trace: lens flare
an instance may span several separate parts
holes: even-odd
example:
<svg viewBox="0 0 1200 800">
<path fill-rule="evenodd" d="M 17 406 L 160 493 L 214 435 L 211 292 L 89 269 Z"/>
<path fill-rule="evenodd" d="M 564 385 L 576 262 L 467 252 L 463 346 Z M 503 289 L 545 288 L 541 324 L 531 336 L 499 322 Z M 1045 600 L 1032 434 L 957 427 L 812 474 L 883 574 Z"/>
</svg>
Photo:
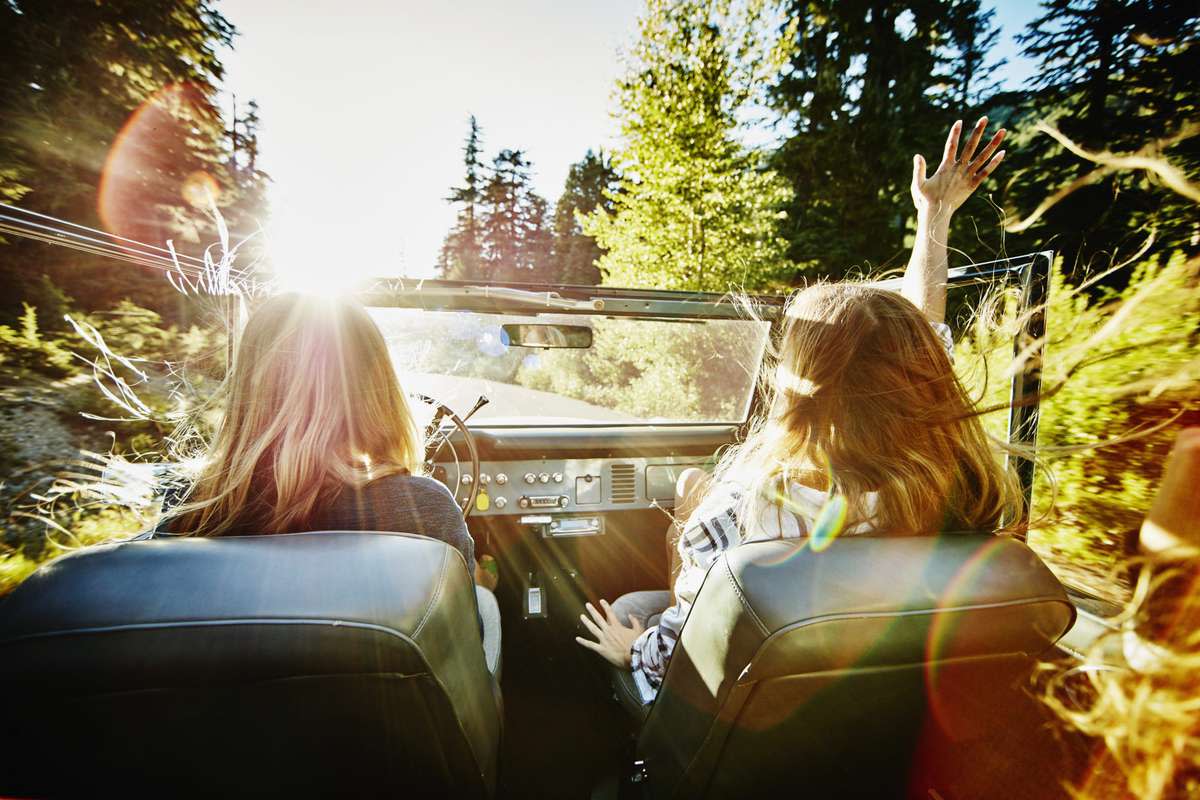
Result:
<svg viewBox="0 0 1200 800">
<path fill-rule="evenodd" d="M 156 244 L 180 234 L 166 208 L 182 198 L 192 205 L 205 207 L 220 194 L 217 181 L 207 173 L 187 170 L 197 162 L 192 141 L 195 128 L 213 124 L 213 112 L 201 90 L 189 84 L 173 84 L 157 92 L 134 111 L 113 140 L 101 173 L 97 198 L 97 212 L 103 226 L 109 233 Z"/>
<path fill-rule="evenodd" d="M 183 198 L 188 204 L 197 209 L 206 210 L 216 205 L 219 199 L 220 190 L 217 181 L 206 172 L 197 170 L 191 173 L 185 178 L 181 193 Z"/>
<path fill-rule="evenodd" d="M 935 612 L 928 631 L 926 643 L 925 678 L 928 702 L 931 712 L 943 730 L 954 733 L 978 726 L 980 721 L 974 718 L 951 697 L 950 687 L 943 686 L 937 662 L 951 656 L 961 615 L 953 613 L 961 598 L 968 597 L 989 564 L 999 552 L 1002 542 L 1001 538 L 996 538 L 972 556 L 946 585 L 935 605 Z"/>
</svg>

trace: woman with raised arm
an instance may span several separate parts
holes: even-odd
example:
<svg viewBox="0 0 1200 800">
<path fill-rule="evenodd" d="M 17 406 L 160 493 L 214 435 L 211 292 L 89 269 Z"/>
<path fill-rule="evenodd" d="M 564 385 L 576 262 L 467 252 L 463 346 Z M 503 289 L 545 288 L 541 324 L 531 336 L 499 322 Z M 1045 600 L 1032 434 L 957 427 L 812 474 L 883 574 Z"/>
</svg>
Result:
<svg viewBox="0 0 1200 800">
<path fill-rule="evenodd" d="M 231 370 L 225 407 L 215 436 L 194 482 L 184 493 L 184 502 L 167 509 L 158 527 L 159 532 L 192 536 L 234 536 L 329 530 L 360 530 L 413 533 L 443 540 L 457 550 L 481 587 L 493 588 L 494 578 L 476 562 L 474 544 L 457 504 L 445 486 L 423 474 L 424 439 L 400 387 L 383 336 L 365 309 L 349 299 L 283 294 L 269 299 L 253 311 L 242 332 Z M 499 612 L 491 592 L 481 588 L 478 598 L 486 645 L 498 646 Z"/>
<path fill-rule="evenodd" d="M 944 324 L 947 278 L 947 238 L 951 216 L 1002 160 L 1003 129 L 982 145 L 988 120 L 980 119 L 960 152 L 961 121 L 951 128 L 939 168 L 929 177 L 923 157 L 914 156 L 912 194 L 917 210 L 917 239 L 903 279 L 903 295 L 861 284 L 818 284 L 796 294 L 788 304 L 772 385 L 767 387 L 767 413 L 753 424 L 745 442 L 724 455 L 710 480 L 697 471 L 681 477 L 677 509 L 679 570 L 671 591 L 635 592 L 597 610 L 590 603 L 581 621 L 595 638 L 576 640 L 618 667 L 630 670 L 643 704 L 654 699 L 675 645 L 707 569 L 722 551 L 754 539 L 808 537 L 823 516 L 834 520 L 842 536 L 873 532 L 906 535 L 935 534 L 943 530 L 993 530 L 1021 499 L 1013 479 L 1000 466 L 951 364 L 949 328 Z"/>
</svg>

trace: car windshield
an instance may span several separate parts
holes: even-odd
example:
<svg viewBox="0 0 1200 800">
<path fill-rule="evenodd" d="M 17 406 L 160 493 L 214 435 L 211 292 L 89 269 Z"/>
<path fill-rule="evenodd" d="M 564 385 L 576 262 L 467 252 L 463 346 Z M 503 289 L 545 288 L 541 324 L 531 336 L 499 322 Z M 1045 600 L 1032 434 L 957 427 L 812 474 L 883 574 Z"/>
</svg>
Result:
<svg viewBox="0 0 1200 800">
<path fill-rule="evenodd" d="M 492 313 L 377 307 L 369 309 L 385 336 L 402 387 L 410 393 L 430 396 L 461 414 L 470 409 L 482 394 L 491 401 L 472 418 L 473 423 L 516 426 L 548 425 L 607 425 L 744 422 L 747 416 L 768 336 L 769 324 L 750 320 L 657 319 L 595 315 Z M 590 346 L 554 348 L 516 345 L 503 327 L 522 324 L 586 326 L 592 333 Z"/>
</svg>

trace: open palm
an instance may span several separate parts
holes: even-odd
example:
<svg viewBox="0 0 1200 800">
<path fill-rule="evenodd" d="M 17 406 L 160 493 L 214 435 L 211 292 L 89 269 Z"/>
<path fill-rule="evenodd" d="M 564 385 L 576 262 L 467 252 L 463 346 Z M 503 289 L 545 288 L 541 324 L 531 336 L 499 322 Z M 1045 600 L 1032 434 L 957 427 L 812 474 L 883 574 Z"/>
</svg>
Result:
<svg viewBox="0 0 1200 800">
<path fill-rule="evenodd" d="M 1005 151 L 996 152 L 1006 133 L 1004 129 L 998 130 L 983 149 L 976 152 L 987 128 L 987 118 L 982 116 L 976 124 L 962 152 L 958 151 L 963 124 L 960 120 L 953 125 L 948 135 L 942 160 L 934 174 L 928 177 L 925 159 L 920 155 L 914 155 L 914 168 L 911 189 L 913 199 L 919 212 L 948 217 L 962 205 L 1003 159 Z"/>
</svg>

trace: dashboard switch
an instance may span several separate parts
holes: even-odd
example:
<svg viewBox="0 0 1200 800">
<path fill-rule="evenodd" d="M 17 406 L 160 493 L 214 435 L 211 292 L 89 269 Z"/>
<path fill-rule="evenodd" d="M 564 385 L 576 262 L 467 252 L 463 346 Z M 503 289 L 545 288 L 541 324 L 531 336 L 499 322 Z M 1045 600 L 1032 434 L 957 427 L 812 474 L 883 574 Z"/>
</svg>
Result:
<svg viewBox="0 0 1200 800">
<path fill-rule="evenodd" d="M 538 479 L 542 484 L 546 484 L 550 482 L 550 477 L 549 473 L 539 473 Z"/>
<path fill-rule="evenodd" d="M 498 509 L 502 509 L 506 507 L 508 500 L 502 496 L 497 496 L 493 502 L 493 505 Z"/>
<path fill-rule="evenodd" d="M 496 473 L 495 482 L 499 485 L 506 485 L 508 482 L 508 477 L 506 473 Z"/>
<path fill-rule="evenodd" d="M 537 478 L 535 474 L 530 472 L 524 475 L 524 480 L 526 484 L 532 484 L 536 482 Z"/>
<path fill-rule="evenodd" d="M 552 479 L 554 483 L 563 483 L 563 474 L 560 472 L 556 472 L 552 474 Z"/>
</svg>

